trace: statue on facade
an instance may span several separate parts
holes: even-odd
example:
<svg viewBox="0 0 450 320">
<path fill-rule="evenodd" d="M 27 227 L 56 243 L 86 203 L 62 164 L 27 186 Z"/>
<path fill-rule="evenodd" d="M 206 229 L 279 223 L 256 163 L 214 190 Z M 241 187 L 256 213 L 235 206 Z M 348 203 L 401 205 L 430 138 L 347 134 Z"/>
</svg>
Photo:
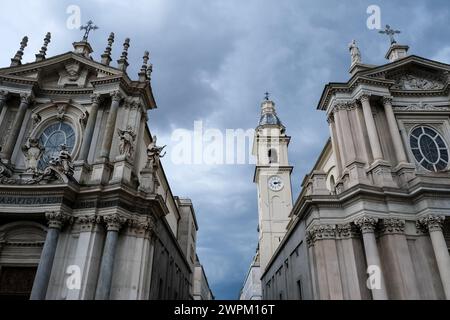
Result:
<svg viewBox="0 0 450 320">
<path fill-rule="evenodd" d="M 37 139 L 29 138 L 27 143 L 26 144 L 22 146 L 22 150 L 25 156 L 26 169 L 28 173 L 32 173 L 36 172 L 38 167 L 38 163 L 42 156 L 45 150 L 45 148 L 41 145 L 39 140 Z"/>
<path fill-rule="evenodd" d="M 165 156 L 166 152 L 163 153 L 165 154 L 161 154 L 166 147 L 167 146 L 159 147 L 156 145 L 157 141 L 157 137 L 155 136 L 154 135 L 153 140 L 150 144 L 147 149 L 148 164 L 146 165 L 150 168 L 155 168 L 159 165 L 159 160 Z"/>
<path fill-rule="evenodd" d="M 124 155 L 127 157 L 131 157 L 133 153 L 134 149 L 134 142 L 136 138 L 136 134 L 133 131 L 131 126 L 128 126 L 126 130 L 124 130 L 118 129 L 118 131 L 120 142 L 119 149 L 120 155 Z"/>
<path fill-rule="evenodd" d="M 72 158 L 66 144 L 60 146 L 60 151 L 58 157 L 54 158 L 50 161 L 50 166 L 54 167 L 56 170 L 66 175 L 67 176 L 73 176 L 74 172 L 74 166 L 73 168 Z"/>
<path fill-rule="evenodd" d="M 352 65 L 356 64 L 357 63 L 361 63 L 361 53 L 356 43 L 356 40 L 352 40 L 352 41 L 349 45 L 350 54 L 351 54 Z"/>
</svg>

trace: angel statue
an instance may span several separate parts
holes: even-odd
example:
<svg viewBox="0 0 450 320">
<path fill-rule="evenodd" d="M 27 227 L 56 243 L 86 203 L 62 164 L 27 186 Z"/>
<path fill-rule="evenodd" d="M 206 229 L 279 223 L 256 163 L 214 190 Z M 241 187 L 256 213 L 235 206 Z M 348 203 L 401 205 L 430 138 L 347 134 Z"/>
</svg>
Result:
<svg viewBox="0 0 450 320">
<path fill-rule="evenodd" d="M 133 147 L 135 139 L 136 139 L 136 135 L 133 131 L 131 126 L 129 126 L 124 130 L 118 129 L 118 131 L 120 142 L 119 149 L 120 155 L 125 155 L 126 157 L 130 157 L 132 156 L 134 147 Z"/>
<path fill-rule="evenodd" d="M 28 173 L 32 173 L 36 172 L 38 167 L 38 163 L 42 156 L 45 150 L 45 148 L 41 145 L 39 140 L 37 139 L 29 138 L 27 144 L 26 144 L 22 146 L 22 150 L 25 156 L 26 168 L 26 169 Z"/>
<path fill-rule="evenodd" d="M 161 154 L 162 152 L 166 147 L 167 146 L 159 147 L 156 145 L 157 141 L 157 137 L 155 136 L 154 136 L 152 141 L 148 147 L 147 149 L 148 163 L 148 167 L 153 168 L 157 167 L 159 163 L 159 160 L 165 156 L 166 152 L 163 153 L 165 154 Z"/>
<path fill-rule="evenodd" d="M 72 158 L 67 146 L 67 145 L 64 144 L 60 146 L 61 149 L 58 157 L 59 165 L 60 165 L 62 169 L 64 174 L 68 176 L 72 176 L 74 172 L 74 166 L 73 168 Z"/>
</svg>

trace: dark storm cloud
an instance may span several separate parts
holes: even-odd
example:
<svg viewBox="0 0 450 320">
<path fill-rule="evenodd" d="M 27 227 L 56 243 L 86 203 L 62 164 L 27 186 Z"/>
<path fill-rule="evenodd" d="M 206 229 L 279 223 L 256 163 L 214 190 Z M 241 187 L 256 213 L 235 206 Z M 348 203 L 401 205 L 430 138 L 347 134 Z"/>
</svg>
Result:
<svg viewBox="0 0 450 320">
<path fill-rule="evenodd" d="M 119 57 L 124 37 L 131 37 L 129 74 L 133 76 L 137 74 L 144 50 L 150 50 L 154 66 L 153 85 L 159 109 L 150 113 L 150 128 L 164 143 L 170 145 L 172 131 L 179 128 L 192 130 L 194 120 L 203 120 L 206 126 L 220 129 L 235 128 L 249 129 L 256 126 L 259 115 L 259 104 L 266 90 L 270 91 L 277 105 L 279 115 L 293 139 L 289 149 L 290 161 L 295 167 L 293 178 L 294 195 L 298 195 L 303 177 L 310 170 L 328 137 L 328 129 L 324 114 L 315 109 L 324 85 L 331 81 L 344 81 L 348 79 L 349 56 L 347 45 L 353 39 L 357 39 L 365 63 L 382 65 L 389 40 L 366 27 L 367 7 L 373 4 L 381 6 L 382 21 L 402 30 L 398 40 L 411 46 L 411 53 L 431 58 L 439 58 L 450 64 L 450 45 L 448 41 L 450 12 L 447 0 L 425 1 L 263 1 L 259 0 L 241 1 L 162 1 L 38 1 L 2 2 L 0 35 L 3 42 L 0 60 L 2 66 L 6 66 L 17 49 L 22 36 L 28 34 L 31 40 L 24 59 L 32 60 L 41 45 L 45 32 L 52 31 L 53 35 L 49 56 L 71 50 L 71 42 L 80 38 L 82 33 L 65 28 L 67 6 L 73 4 L 80 5 L 84 21 L 92 18 L 101 28 L 92 35 L 91 40 L 97 60 L 104 49 L 109 32 L 115 31 L 114 59 Z M 257 227 L 256 187 L 252 183 L 254 166 L 179 166 L 164 158 L 164 166 L 175 194 L 192 197 L 200 224 L 199 255 L 206 268 L 210 283 L 218 298 L 236 298 L 256 247 Z"/>
</svg>

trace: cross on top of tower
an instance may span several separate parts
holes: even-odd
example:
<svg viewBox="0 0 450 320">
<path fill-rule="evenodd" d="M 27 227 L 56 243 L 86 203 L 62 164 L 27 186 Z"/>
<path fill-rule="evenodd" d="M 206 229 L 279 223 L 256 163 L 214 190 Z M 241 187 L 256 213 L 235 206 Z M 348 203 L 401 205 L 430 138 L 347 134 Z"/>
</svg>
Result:
<svg viewBox="0 0 450 320">
<path fill-rule="evenodd" d="M 390 37 L 391 45 L 395 44 L 397 43 L 394 37 L 395 34 L 400 34 L 401 32 L 402 31 L 392 29 L 390 26 L 391 25 L 386 25 L 385 30 L 382 30 L 378 32 L 381 34 L 385 34 Z"/>
<path fill-rule="evenodd" d="M 85 26 L 81 26 L 80 29 L 81 30 L 85 30 L 85 33 L 83 37 L 83 41 L 87 42 L 89 37 L 90 32 L 93 31 L 97 30 L 100 28 L 97 26 L 93 24 L 95 23 L 91 20 L 89 20 Z"/>
</svg>

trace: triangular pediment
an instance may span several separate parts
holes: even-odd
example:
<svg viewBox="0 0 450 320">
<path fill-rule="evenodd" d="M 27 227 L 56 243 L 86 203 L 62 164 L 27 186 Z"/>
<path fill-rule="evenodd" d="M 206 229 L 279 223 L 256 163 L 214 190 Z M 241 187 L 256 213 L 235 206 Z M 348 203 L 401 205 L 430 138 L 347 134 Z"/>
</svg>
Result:
<svg viewBox="0 0 450 320">
<path fill-rule="evenodd" d="M 115 68 L 107 66 L 71 52 L 68 53 L 53 57 L 39 62 L 35 62 L 8 68 L 0 69 L 0 76 L 10 76 L 16 78 L 21 78 L 25 80 L 37 80 L 42 88 L 83 88 L 92 87 L 91 81 L 102 78 L 114 76 L 126 76 L 123 72 Z"/>
<path fill-rule="evenodd" d="M 448 85 L 449 79 L 450 65 L 445 64 L 419 57 L 415 56 L 411 56 L 386 65 L 362 72 L 360 76 L 368 77 L 373 79 L 390 80 L 395 83 L 391 86 L 391 90 L 417 91 L 434 90 L 442 90 Z"/>
</svg>

